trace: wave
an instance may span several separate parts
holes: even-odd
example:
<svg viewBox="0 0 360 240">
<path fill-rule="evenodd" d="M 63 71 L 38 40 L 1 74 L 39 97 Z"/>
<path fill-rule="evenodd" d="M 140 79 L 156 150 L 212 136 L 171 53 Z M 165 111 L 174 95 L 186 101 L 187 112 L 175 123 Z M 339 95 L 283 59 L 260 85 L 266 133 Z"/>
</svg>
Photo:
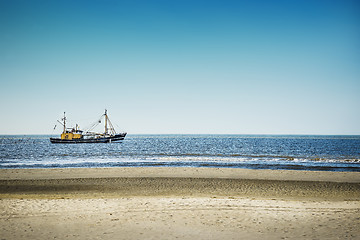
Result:
<svg viewBox="0 0 360 240">
<path fill-rule="evenodd" d="M 279 161 L 302 162 L 332 162 L 355 163 L 360 163 L 360 158 L 337 157 L 339 158 L 329 157 L 306 156 L 302 156 L 270 155 L 262 155 L 240 154 L 197 154 L 191 153 L 171 154 L 167 154 L 161 153 L 163 154 L 150 154 L 142 156 L 147 158 L 170 159 L 187 159 L 192 160 L 190 159 L 198 160 L 196 159 L 217 160 L 240 160 L 245 161 L 264 160 Z"/>
<path fill-rule="evenodd" d="M 20 162 L 10 161 L 0 162 L 0 168 L 76 168 L 83 167 L 87 168 L 100 167 L 154 167 L 158 166 L 165 167 L 200 167 L 233 168 L 262 169 L 295 170 L 328 171 L 337 171 L 360 172 L 360 165 L 356 163 L 326 162 L 315 162 L 274 160 L 270 161 L 262 160 L 249 160 L 219 159 L 189 158 L 191 159 L 183 158 L 157 158 L 139 159 L 127 158 L 121 159 L 117 158 L 111 159 L 101 159 L 97 158 L 91 159 L 86 158 L 82 159 L 50 160 L 46 161 L 32 161 Z"/>
</svg>

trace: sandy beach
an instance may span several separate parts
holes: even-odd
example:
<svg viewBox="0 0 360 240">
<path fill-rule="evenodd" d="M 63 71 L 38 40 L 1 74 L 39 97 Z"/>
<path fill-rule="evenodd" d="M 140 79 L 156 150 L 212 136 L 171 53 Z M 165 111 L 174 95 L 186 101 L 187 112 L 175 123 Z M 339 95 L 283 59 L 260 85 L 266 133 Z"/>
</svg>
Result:
<svg viewBox="0 0 360 240">
<path fill-rule="evenodd" d="M 1 239 L 195 239 L 360 239 L 360 172 L 333 172 L 262 170 L 199 168 L 74 168 L 72 169 L 0 169 L 0 225 Z"/>
</svg>

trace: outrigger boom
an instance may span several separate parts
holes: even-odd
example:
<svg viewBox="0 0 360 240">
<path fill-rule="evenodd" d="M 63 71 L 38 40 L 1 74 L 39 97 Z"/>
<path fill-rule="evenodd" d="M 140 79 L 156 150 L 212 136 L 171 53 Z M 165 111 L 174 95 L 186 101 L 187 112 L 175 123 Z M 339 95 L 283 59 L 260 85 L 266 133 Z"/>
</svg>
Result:
<svg viewBox="0 0 360 240">
<path fill-rule="evenodd" d="M 89 132 L 94 129 L 98 124 L 94 124 L 91 128 L 84 132 L 84 131 L 80 130 L 77 124 L 75 128 L 66 128 L 66 117 L 64 111 L 64 116 L 61 123 L 58 119 L 58 121 L 63 127 L 63 132 L 60 138 L 50 138 L 51 143 L 107 143 L 122 140 L 124 139 L 127 133 L 126 132 L 122 133 L 116 133 L 116 132 L 107 114 L 107 110 L 105 108 L 105 113 L 101 116 L 105 118 L 105 126 L 104 133 Z M 102 122 L 99 119 L 98 123 Z"/>
</svg>

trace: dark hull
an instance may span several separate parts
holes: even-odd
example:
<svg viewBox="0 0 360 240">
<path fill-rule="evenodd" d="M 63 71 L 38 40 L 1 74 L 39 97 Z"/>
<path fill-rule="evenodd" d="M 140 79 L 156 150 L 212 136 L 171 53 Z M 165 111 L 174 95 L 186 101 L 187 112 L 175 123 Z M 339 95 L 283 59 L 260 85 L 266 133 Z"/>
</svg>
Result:
<svg viewBox="0 0 360 240">
<path fill-rule="evenodd" d="M 50 138 L 50 142 L 53 143 L 69 144 L 86 143 L 108 143 L 122 140 L 125 138 L 126 134 L 127 133 L 122 133 L 124 134 L 117 134 L 113 136 L 109 137 L 105 137 L 89 139 L 72 139 L 72 140 L 56 138 Z"/>
</svg>

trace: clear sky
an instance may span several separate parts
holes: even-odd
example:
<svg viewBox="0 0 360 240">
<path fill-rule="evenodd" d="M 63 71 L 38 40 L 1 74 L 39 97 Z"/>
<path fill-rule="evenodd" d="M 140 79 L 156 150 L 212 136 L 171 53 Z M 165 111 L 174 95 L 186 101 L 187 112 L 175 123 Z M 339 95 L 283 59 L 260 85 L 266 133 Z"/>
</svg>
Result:
<svg viewBox="0 0 360 240">
<path fill-rule="evenodd" d="M 207 0 L 120 1 L 110 0 L 87 1 L 65 0 L 0 0 L 0 134 L 52 134 L 57 119 L 66 111 L 69 121 L 89 124 L 96 120 L 107 107 L 112 123 L 129 133 L 160 133 L 277 134 L 360 134 L 360 2 L 356 0 L 247 1 Z"/>
</svg>

